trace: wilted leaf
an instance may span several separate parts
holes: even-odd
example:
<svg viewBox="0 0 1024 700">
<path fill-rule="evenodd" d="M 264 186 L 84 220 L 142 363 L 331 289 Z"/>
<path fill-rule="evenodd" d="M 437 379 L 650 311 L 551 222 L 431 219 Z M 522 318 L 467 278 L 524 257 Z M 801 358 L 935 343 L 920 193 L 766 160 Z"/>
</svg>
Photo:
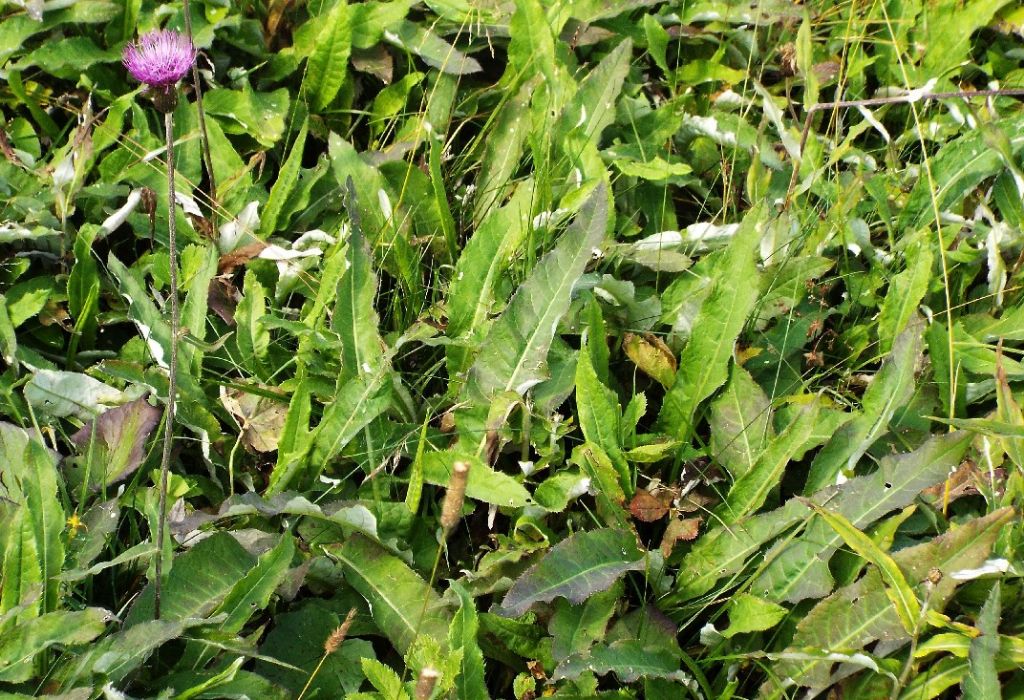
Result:
<svg viewBox="0 0 1024 700">
<path fill-rule="evenodd" d="M 227 388 L 222 385 L 220 389 L 220 399 L 223 406 L 240 424 L 244 444 L 259 452 L 269 452 L 277 450 L 282 431 L 288 411 L 288 406 L 282 401 L 233 388 Z"/>
<path fill-rule="evenodd" d="M 667 492 L 660 498 L 646 489 L 638 489 L 630 502 L 630 511 L 634 518 L 643 522 L 654 522 L 664 517 L 668 513 L 671 502 L 671 492 Z"/>
<path fill-rule="evenodd" d="M 160 419 L 162 410 L 151 406 L 146 398 L 140 398 L 125 405 L 107 410 L 70 437 L 78 448 L 82 460 L 73 475 L 80 482 L 87 474 L 90 488 L 97 489 L 114 484 L 128 477 L 141 465 L 145 457 L 145 445 Z"/>
<path fill-rule="evenodd" d="M 628 332 L 623 335 L 623 349 L 636 366 L 661 384 L 667 388 L 671 388 L 676 378 L 677 364 L 675 356 L 665 342 L 655 335 L 648 333 L 640 335 Z"/>
</svg>

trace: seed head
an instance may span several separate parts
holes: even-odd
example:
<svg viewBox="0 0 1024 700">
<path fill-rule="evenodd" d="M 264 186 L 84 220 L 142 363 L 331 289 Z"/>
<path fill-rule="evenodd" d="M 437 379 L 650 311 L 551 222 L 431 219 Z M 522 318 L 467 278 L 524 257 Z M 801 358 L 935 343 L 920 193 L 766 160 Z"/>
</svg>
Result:
<svg viewBox="0 0 1024 700">
<path fill-rule="evenodd" d="M 324 646 L 324 651 L 325 655 L 333 654 L 341 645 L 345 639 L 357 612 L 356 608 L 351 608 L 344 621 L 329 636 L 325 641 Z"/>
<path fill-rule="evenodd" d="M 457 461 L 453 465 L 452 475 L 448 485 L 442 508 L 440 523 L 444 531 L 448 532 L 460 519 L 464 502 L 469 470 L 469 463 Z"/>
<path fill-rule="evenodd" d="M 135 79 L 152 87 L 167 92 L 171 91 L 174 85 L 189 72 L 196 58 L 196 51 L 187 35 L 171 30 L 157 30 L 142 35 L 136 43 L 130 43 L 125 46 L 122 57 L 123 65 Z"/>
</svg>

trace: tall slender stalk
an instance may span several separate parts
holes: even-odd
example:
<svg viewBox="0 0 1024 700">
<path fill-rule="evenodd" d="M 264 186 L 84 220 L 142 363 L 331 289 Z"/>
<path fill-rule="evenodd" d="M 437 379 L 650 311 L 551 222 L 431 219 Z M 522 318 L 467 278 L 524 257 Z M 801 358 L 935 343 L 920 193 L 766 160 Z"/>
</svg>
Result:
<svg viewBox="0 0 1024 700">
<path fill-rule="evenodd" d="M 168 395 L 165 413 L 164 440 L 160 474 L 157 541 L 158 553 L 155 566 L 154 597 L 154 618 L 160 619 L 164 549 L 167 513 L 167 498 L 170 462 L 172 454 L 177 382 L 177 346 L 180 320 L 178 302 L 177 256 L 175 208 L 173 110 L 168 110 L 164 113 L 168 194 L 168 230 L 171 325 L 170 329 Z"/>
</svg>

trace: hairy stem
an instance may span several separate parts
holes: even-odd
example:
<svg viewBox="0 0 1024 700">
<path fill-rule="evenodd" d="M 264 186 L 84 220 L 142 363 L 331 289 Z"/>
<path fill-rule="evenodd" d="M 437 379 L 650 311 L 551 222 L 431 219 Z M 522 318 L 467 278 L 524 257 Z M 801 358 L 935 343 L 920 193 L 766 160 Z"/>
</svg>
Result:
<svg viewBox="0 0 1024 700">
<path fill-rule="evenodd" d="M 169 294 L 171 315 L 169 353 L 168 397 L 165 412 L 164 438 L 160 474 L 157 541 L 158 551 L 155 567 L 154 598 L 154 618 L 160 619 L 163 569 L 163 560 L 167 513 L 167 497 L 170 463 L 172 454 L 177 382 L 177 344 L 180 322 L 178 300 L 177 257 L 175 208 L 173 112 L 169 109 L 164 116 L 165 127 L 168 194 L 168 234 L 170 287 Z"/>
</svg>

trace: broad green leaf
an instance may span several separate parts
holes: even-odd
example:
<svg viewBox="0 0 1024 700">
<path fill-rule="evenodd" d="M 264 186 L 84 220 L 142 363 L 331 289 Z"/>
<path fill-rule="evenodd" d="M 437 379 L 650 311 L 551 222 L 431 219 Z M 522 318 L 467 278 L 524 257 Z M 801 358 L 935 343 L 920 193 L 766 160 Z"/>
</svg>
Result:
<svg viewBox="0 0 1024 700">
<path fill-rule="evenodd" d="M 697 411 L 701 403 L 725 383 L 736 340 L 756 302 L 758 294 L 757 284 L 758 274 L 754 258 L 754 250 L 762 234 L 764 213 L 760 208 L 747 213 L 717 269 L 717 278 L 710 293 L 702 304 L 690 338 L 680 357 L 676 382 L 666 395 L 658 418 L 663 431 L 679 439 L 688 440 L 694 430 Z"/>
<path fill-rule="evenodd" d="M 860 556 L 876 567 L 886 587 L 887 594 L 892 601 L 901 623 L 908 634 L 914 634 L 921 623 L 921 609 L 920 604 L 907 582 L 902 572 L 889 555 L 874 543 L 870 537 L 853 526 L 846 518 L 825 508 L 812 503 L 811 507 L 828 525 L 840 535 L 846 544 Z"/>
<path fill-rule="evenodd" d="M 338 283 L 336 301 L 331 325 L 341 338 L 341 372 L 338 379 L 339 388 L 346 381 L 379 373 L 386 363 L 383 345 L 378 329 L 378 317 L 374 305 L 377 289 L 377 279 L 372 267 L 370 255 L 367 246 L 360 220 L 353 220 L 346 254 L 347 266 Z"/>
<path fill-rule="evenodd" d="M 3 585 L 0 589 L 0 616 L 28 602 L 28 606 L 15 616 L 14 620 L 23 620 L 55 610 L 58 604 L 59 583 L 57 578 L 64 560 L 63 530 L 65 522 L 64 513 L 58 500 L 58 455 L 45 447 L 27 432 L 8 423 L 0 423 L 0 480 L 3 502 L 1 513 L 6 513 L 3 525 L 2 563 Z"/>
<path fill-rule="evenodd" d="M 125 395 L 118 390 L 82 373 L 42 369 L 35 372 L 31 379 L 25 387 L 25 399 L 44 415 L 57 418 L 71 416 L 86 420 L 94 418 L 109 408 L 125 401 Z"/>
<path fill-rule="evenodd" d="M 717 580 L 735 575 L 743 570 L 760 547 L 808 516 L 809 512 L 804 504 L 796 500 L 790 500 L 782 507 L 770 512 L 751 516 L 725 527 L 714 528 L 699 538 L 682 562 L 675 581 L 675 590 L 672 596 L 672 601 L 683 602 L 699 597 L 713 588 Z M 828 492 L 814 498 L 831 497 L 832 493 Z"/>
<path fill-rule="evenodd" d="M 256 662 L 255 671 L 278 687 L 286 689 L 288 698 L 296 698 L 311 679 L 311 673 L 322 663 L 318 674 L 312 677 L 308 692 L 322 698 L 340 698 L 356 692 L 366 680 L 360 660 L 375 658 L 375 652 L 370 642 L 350 635 L 333 654 L 324 657 L 324 643 L 345 617 L 345 613 L 339 613 L 325 606 L 321 600 L 313 599 L 295 609 L 275 614 L 272 628 L 258 649 L 262 658 Z M 247 697 L 263 697 L 258 694 Z"/>
<path fill-rule="evenodd" d="M 15 627 L 5 629 L 0 639 L 0 681 L 15 683 L 30 680 L 33 675 L 32 659 L 39 653 L 56 644 L 68 646 L 88 643 L 103 633 L 111 616 L 109 611 L 99 608 L 88 608 L 80 611 L 61 611 L 46 613 L 38 617 L 27 619 Z"/>
<path fill-rule="evenodd" d="M 246 86 L 241 90 L 218 88 L 204 93 L 204 109 L 207 114 L 218 116 L 219 120 L 207 120 L 208 125 L 212 122 L 220 126 L 215 130 L 233 134 L 246 134 L 266 148 L 272 147 L 284 136 L 286 129 L 286 118 L 289 112 L 290 94 L 286 87 L 269 92 L 257 92 Z M 228 165 L 227 161 L 237 159 L 237 153 L 224 141 L 223 148 L 219 149 L 223 166 Z M 216 158 L 213 165 L 218 172 L 218 185 L 235 181 L 239 176 L 238 170 L 220 175 Z M 213 150 L 215 137 L 211 135 L 211 156 Z"/>
<path fill-rule="evenodd" d="M 932 198 L 940 211 L 951 211 L 982 182 L 1003 170 L 1005 165 L 1002 155 L 995 149 L 989 147 L 984 130 L 973 130 L 943 146 L 937 155 L 931 158 L 930 166 L 931 178 L 923 177 L 919 178 L 909 196 L 896 224 L 896 229 L 902 231 L 912 231 L 933 223 L 935 210 Z M 1004 134 L 1014 152 L 1024 147 L 1024 117 L 1013 115 L 993 122 L 989 128 L 998 130 Z"/>
<path fill-rule="evenodd" d="M 632 474 L 624 456 L 620 442 L 621 424 L 621 411 L 616 394 L 599 379 L 592 362 L 589 346 L 590 342 L 587 338 L 580 352 L 576 370 L 576 402 L 578 419 L 585 438 L 589 443 L 599 446 L 608 456 L 617 473 L 622 490 L 627 494 L 632 494 Z M 603 337 L 594 342 L 604 343 Z"/>
<path fill-rule="evenodd" d="M 509 29 L 511 36 L 508 49 L 509 62 L 519 75 L 527 77 L 537 73 L 542 73 L 548 84 L 555 84 L 554 69 L 557 63 L 555 51 L 555 38 L 544 12 L 544 7 L 539 0 L 515 0 L 515 10 L 510 21 Z"/>
<path fill-rule="evenodd" d="M 265 361 L 270 344 L 270 332 L 263 319 L 267 313 L 265 289 L 260 283 L 254 271 L 251 269 L 246 271 L 243 289 L 243 297 L 236 307 L 234 318 L 236 325 L 235 337 L 240 355 L 240 362 L 252 373 L 261 377 L 266 377 Z"/>
<path fill-rule="evenodd" d="M 513 254 L 519 250 L 527 235 L 534 189 L 531 181 L 519 185 L 509 202 L 500 208 L 488 212 L 469 241 L 464 245 L 454 270 L 447 304 L 448 336 L 461 342 L 447 346 L 449 373 L 454 376 L 468 369 L 487 328 L 488 314 L 496 307 L 495 290 Z"/>
<path fill-rule="evenodd" d="M 516 190 L 516 197 L 502 208 L 502 218 L 511 217 L 512 221 L 502 225 L 497 223 L 495 207 L 503 201 L 511 186 L 511 180 L 519 166 L 529 131 L 525 126 L 530 118 L 529 104 L 534 85 L 527 82 L 495 111 L 489 137 L 485 140 L 482 161 L 486 165 L 476 182 L 477 190 L 474 206 L 474 220 L 479 223 L 477 231 L 464 248 L 460 261 L 474 248 L 501 246 L 506 253 L 497 260 L 482 258 L 483 264 L 505 263 L 509 251 L 515 247 L 505 243 L 505 239 L 524 235 L 532 204 L 533 183 L 520 183 Z M 485 227 L 494 227 L 496 232 L 489 235 L 483 233 Z M 466 270 L 457 268 L 456 280 L 459 273 Z M 527 190 L 531 195 L 523 198 Z M 469 283 L 478 285 L 479 281 Z"/>
<path fill-rule="evenodd" d="M 285 161 L 272 188 L 260 221 L 260 235 L 263 239 L 278 231 L 279 224 L 285 223 L 280 220 L 285 203 L 291 195 L 297 183 L 308 131 L 308 120 L 303 120 L 302 125 Z"/>
<path fill-rule="evenodd" d="M 882 457 L 877 471 L 851 479 L 838 488 L 836 495 L 825 506 L 844 517 L 858 528 L 863 528 L 890 512 L 904 507 L 912 502 L 922 490 L 941 481 L 958 466 L 970 442 L 970 434 L 960 432 L 934 436 L 913 452 Z M 813 519 L 799 537 L 768 553 L 769 565 L 752 585 L 752 592 L 777 601 L 795 602 L 808 597 L 821 597 L 831 592 L 833 580 L 828 568 L 828 558 L 842 542 L 842 538 L 821 519 Z"/>
<path fill-rule="evenodd" d="M 418 56 L 428 65 L 445 73 L 453 75 L 465 75 L 479 72 L 483 69 L 478 62 L 457 49 L 436 34 L 407 19 L 403 19 L 392 26 L 384 34 L 384 39 L 389 43 L 399 48 L 405 49 Z"/>
<path fill-rule="evenodd" d="M 467 389 L 468 396 L 480 403 L 486 403 L 496 394 L 513 391 L 521 395 L 546 377 L 545 360 L 559 321 L 569 308 L 572 287 L 582 274 L 594 250 L 604 238 L 608 214 L 607 190 L 602 183 L 590 195 L 572 224 L 553 249 L 541 259 L 528 278 L 518 289 L 502 315 L 491 328 L 470 371 Z"/>
<path fill-rule="evenodd" d="M 277 460 L 265 495 L 275 495 L 287 490 L 299 473 L 312 446 L 312 435 L 310 429 L 310 418 L 311 412 L 309 384 L 303 380 L 296 388 L 290 400 L 283 428 L 279 439 Z"/>
<path fill-rule="evenodd" d="M 570 679 L 577 678 L 588 671 L 601 675 L 612 673 L 623 683 L 632 683 L 642 678 L 663 678 L 686 684 L 693 683 L 692 677 L 680 670 L 680 659 L 662 646 L 644 646 L 637 640 L 626 639 L 617 641 L 607 645 L 602 644 L 594 647 L 588 655 L 576 655 L 560 663 L 552 676 L 553 680 Z"/>
<path fill-rule="evenodd" d="M 627 38 L 606 55 L 581 83 L 578 90 L 565 107 L 555 128 L 557 144 L 561 142 L 566 149 L 567 164 L 573 164 L 584 144 L 596 147 L 603 132 L 615 120 L 615 107 L 629 69 L 633 45 L 631 40 Z M 646 164 L 637 164 L 641 170 L 646 165 L 648 170 L 668 167 L 667 163 L 661 166 L 656 162 L 662 159 L 654 157 Z M 573 132 L 580 137 L 569 142 L 564 138 Z M 676 163 L 675 168 L 685 165 Z"/>
<path fill-rule="evenodd" d="M 770 629 L 780 622 L 789 613 L 786 608 L 748 593 L 738 593 L 730 599 L 728 608 L 729 614 L 729 625 L 721 634 L 727 639 L 739 634 L 762 631 Z"/>
<path fill-rule="evenodd" d="M 271 596 L 288 573 L 295 551 L 294 538 L 286 532 L 278 544 L 260 557 L 256 564 L 239 580 L 232 587 L 219 606 L 215 609 L 214 614 L 224 613 L 227 617 L 220 625 L 221 630 L 230 634 L 237 634 L 254 613 L 265 608 L 268 604 Z"/>
<path fill-rule="evenodd" d="M 254 567 L 255 559 L 231 535 L 222 531 L 202 540 L 192 548 L 175 557 L 173 564 L 162 589 L 161 600 L 161 619 L 167 621 L 207 617 L 218 607 L 235 586 Z M 154 618 L 154 587 L 150 582 L 135 602 L 125 620 L 126 627 L 136 626 Z"/>
<path fill-rule="evenodd" d="M 711 432 L 711 455 L 725 467 L 735 482 L 751 469 L 765 448 L 774 437 L 770 400 L 746 370 L 735 363 L 730 370 L 730 378 L 719 397 L 712 403 L 709 421 Z"/>
<path fill-rule="evenodd" d="M 313 112 L 322 112 L 333 102 L 345 79 L 351 46 L 351 30 L 347 0 L 339 0 L 321 20 L 322 26 L 316 40 L 314 50 L 308 61 L 302 87 L 310 100 L 310 107 Z"/>
<path fill-rule="evenodd" d="M 817 422 L 820 402 L 816 400 L 803 409 L 778 437 L 771 441 L 760 455 L 751 468 L 734 482 L 726 497 L 725 502 L 716 512 L 726 526 L 744 516 L 754 512 L 763 505 L 770 491 L 780 484 L 785 468 L 792 458 L 810 438 Z"/>
<path fill-rule="evenodd" d="M 556 661 L 562 661 L 575 654 L 585 655 L 591 646 L 603 638 L 610 619 L 623 592 L 623 586 L 618 582 L 608 590 L 594 595 L 579 605 L 574 605 L 561 598 L 554 603 L 555 611 L 548 624 L 548 631 L 553 638 L 552 654 Z"/>
<path fill-rule="evenodd" d="M 864 394 L 862 411 L 842 427 L 815 457 L 811 465 L 804 493 L 813 493 L 834 481 L 841 472 L 851 473 L 859 460 L 877 439 L 887 431 L 889 422 L 897 410 L 908 403 L 916 391 L 915 369 L 922 351 L 923 322 L 919 317 L 910 322 L 894 343 L 892 351 L 872 380 Z"/>
<path fill-rule="evenodd" d="M 876 569 L 871 569 L 862 579 L 836 592 L 816 605 L 798 624 L 790 649 L 797 650 L 805 648 L 859 650 L 877 639 L 898 640 L 910 639 L 887 593 L 886 586 Z M 1014 517 L 1012 509 L 1003 509 L 984 517 L 972 520 L 926 543 L 902 549 L 891 557 L 920 597 L 927 597 L 930 610 L 941 611 L 959 583 L 952 574 L 960 570 L 973 568 L 985 561 L 1001 529 Z M 831 660 L 812 661 L 779 661 L 776 671 L 804 686 L 823 688 L 829 684 Z M 935 568 L 943 573 L 937 584 L 928 579 Z"/>
<path fill-rule="evenodd" d="M 366 600 L 370 606 L 374 621 L 400 653 L 405 654 L 418 635 L 427 635 L 442 643 L 446 639 L 450 623 L 450 615 L 436 592 L 403 562 L 366 537 L 355 533 L 342 547 L 328 547 L 329 551 L 344 564 L 346 579 Z"/>
<path fill-rule="evenodd" d="M 423 482 L 437 486 L 444 487 L 450 484 L 453 464 L 457 461 L 467 462 L 470 466 L 465 494 L 467 498 L 504 507 L 518 508 L 533 503 L 533 499 L 523 485 L 509 475 L 496 471 L 475 455 L 447 451 L 427 453 L 422 458 Z"/>
<path fill-rule="evenodd" d="M 646 555 L 637 547 L 634 535 L 626 531 L 609 528 L 576 533 L 556 545 L 540 560 L 515 581 L 502 602 L 503 612 L 514 616 L 524 614 L 535 602 L 547 602 L 562 596 L 574 604 L 581 603 L 593 595 L 607 589 L 627 571 L 643 570 L 647 565 Z"/>
<path fill-rule="evenodd" d="M 996 580 L 978 616 L 977 626 L 981 634 L 970 642 L 969 661 L 969 671 L 962 684 L 964 700 L 1000 700 L 1002 696 L 996 660 L 996 656 L 1000 647 L 998 628 L 1001 616 L 1001 588 L 1000 581 Z"/>
<path fill-rule="evenodd" d="M 484 700 L 490 697 L 485 682 L 485 662 L 477 640 L 479 624 L 474 601 L 466 589 L 457 581 L 452 581 L 451 588 L 459 598 L 460 607 L 453 619 L 448 638 L 448 645 L 453 651 L 462 650 L 460 671 L 455 680 L 455 693 L 458 700 Z"/>
<path fill-rule="evenodd" d="M 894 341 L 917 313 L 917 308 L 927 291 L 931 277 L 933 261 L 931 242 L 925 237 L 908 247 L 906 253 L 906 269 L 893 277 L 882 305 L 878 323 L 879 346 L 882 353 L 887 353 L 892 350 Z"/>
<path fill-rule="evenodd" d="M 351 41 L 353 47 L 363 49 L 371 48 L 380 41 L 386 28 L 405 18 L 413 2 L 409 0 L 388 0 L 380 1 L 370 0 L 355 4 L 350 7 Z"/>
</svg>

